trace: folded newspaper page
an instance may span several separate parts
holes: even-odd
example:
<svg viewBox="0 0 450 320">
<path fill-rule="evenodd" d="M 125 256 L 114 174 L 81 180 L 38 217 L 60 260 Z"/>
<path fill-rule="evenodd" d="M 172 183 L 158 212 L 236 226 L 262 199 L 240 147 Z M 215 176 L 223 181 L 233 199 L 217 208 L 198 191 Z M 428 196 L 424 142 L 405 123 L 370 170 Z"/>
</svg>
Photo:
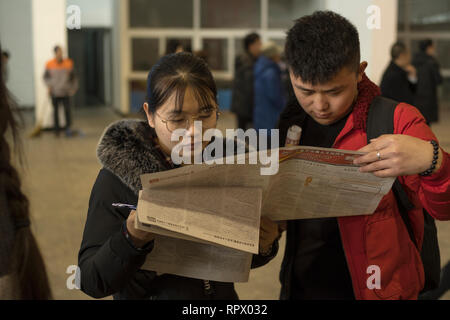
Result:
<svg viewBox="0 0 450 320">
<path fill-rule="evenodd" d="M 276 220 L 284 220 L 363 215 L 372 214 L 376 209 L 383 196 L 387 194 L 396 178 L 379 178 L 370 173 L 361 173 L 358 166 L 353 165 L 353 160 L 363 153 L 358 152 L 342 150 L 306 147 L 280 148 L 280 163 L 279 172 L 270 179 L 269 187 L 266 192 L 263 201 L 262 214 Z"/>
<path fill-rule="evenodd" d="M 260 216 L 261 212 L 262 188 L 246 188 L 234 187 L 212 188 L 200 187 L 190 188 L 180 187 L 182 188 L 144 189 L 140 192 L 137 211 L 139 223 L 158 227 L 170 231 L 251 253 L 258 254 Z"/>
<path fill-rule="evenodd" d="M 383 196 L 389 192 L 395 179 L 391 178 L 379 178 L 370 173 L 361 173 L 353 163 L 353 159 L 364 153 L 354 151 L 300 146 L 278 149 L 279 155 L 279 169 L 277 174 L 270 176 L 260 175 L 261 164 L 236 164 L 232 165 L 220 164 L 206 164 L 187 166 L 172 170 L 141 176 L 142 185 L 144 189 L 153 189 L 181 187 L 189 188 L 200 187 L 230 187 L 263 188 L 262 203 L 262 214 L 276 221 L 285 220 L 365 215 L 372 214 L 376 209 Z"/>
<path fill-rule="evenodd" d="M 252 258 L 252 254 L 242 251 L 216 245 L 206 244 L 174 238 L 160 236 L 156 236 L 154 249 L 147 256 L 144 264 L 141 268 L 145 270 L 155 271 L 160 274 L 172 274 L 191 278 L 217 281 L 224 282 L 248 282 Z"/>
</svg>

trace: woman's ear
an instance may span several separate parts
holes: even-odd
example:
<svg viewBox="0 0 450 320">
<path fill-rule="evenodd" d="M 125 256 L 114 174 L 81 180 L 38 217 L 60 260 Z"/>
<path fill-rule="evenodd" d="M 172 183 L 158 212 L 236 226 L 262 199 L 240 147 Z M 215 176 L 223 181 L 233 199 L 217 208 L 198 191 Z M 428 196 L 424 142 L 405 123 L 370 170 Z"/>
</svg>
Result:
<svg viewBox="0 0 450 320">
<path fill-rule="evenodd" d="M 365 71 L 368 65 L 369 64 L 365 61 L 364 61 L 362 62 L 361 62 L 359 67 L 358 74 L 358 81 L 357 81 L 358 83 L 362 81 L 362 78 Z"/>
<path fill-rule="evenodd" d="M 143 106 L 143 108 L 146 114 L 149 125 L 153 128 L 155 127 L 154 119 L 153 115 L 154 114 L 150 112 L 149 109 L 148 103 L 144 103 Z"/>
</svg>

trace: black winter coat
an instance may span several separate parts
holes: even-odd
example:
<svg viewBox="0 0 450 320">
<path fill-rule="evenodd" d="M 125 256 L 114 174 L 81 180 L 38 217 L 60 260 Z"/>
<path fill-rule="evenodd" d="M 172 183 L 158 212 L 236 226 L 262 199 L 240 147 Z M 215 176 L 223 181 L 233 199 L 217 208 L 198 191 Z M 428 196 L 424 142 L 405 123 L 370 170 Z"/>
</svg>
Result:
<svg viewBox="0 0 450 320">
<path fill-rule="evenodd" d="M 412 63 L 417 70 L 417 74 L 418 80 L 416 94 L 414 104 L 421 112 L 429 124 L 439 120 L 438 113 L 438 98 L 437 89 L 438 85 L 442 83 L 443 80 L 439 69 L 439 65 L 437 61 L 434 57 L 430 56 L 423 52 L 420 52 L 415 55 Z"/>
<path fill-rule="evenodd" d="M 414 99 L 415 85 L 408 80 L 407 72 L 397 65 L 392 61 L 384 72 L 380 86 L 381 91 L 383 96 L 400 102 L 404 102 L 413 105 L 414 103 Z"/>
<path fill-rule="evenodd" d="M 247 119 L 250 123 L 253 117 L 254 101 L 254 78 L 253 69 L 255 61 L 249 54 L 244 54 L 237 57 L 235 61 L 235 72 L 232 93 L 231 111 L 235 113 L 238 117 Z"/>
<path fill-rule="evenodd" d="M 147 255 L 152 249 L 151 245 L 143 250 L 137 250 L 129 243 L 122 232 L 129 214 L 129 209 L 112 207 L 111 204 L 116 202 L 134 204 L 138 202 L 138 193 L 141 188 L 140 174 L 162 171 L 170 169 L 153 143 L 154 132 L 145 121 L 123 120 L 113 124 L 107 128 L 98 146 L 97 155 L 103 167 L 100 171 L 92 190 L 83 238 L 78 258 L 81 272 L 81 290 L 93 298 L 101 298 L 111 295 L 116 299 L 173 299 L 177 300 L 192 299 L 221 299 L 230 300 L 238 298 L 233 283 L 210 282 L 213 294 L 208 295 L 203 280 L 194 279 L 167 274 L 158 275 L 154 272 L 139 269 L 144 263 Z M 262 266 L 272 259 L 277 253 L 279 243 L 275 242 L 271 256 L 265 257 L 254 255 L 251 267 Z"/>
</svg>

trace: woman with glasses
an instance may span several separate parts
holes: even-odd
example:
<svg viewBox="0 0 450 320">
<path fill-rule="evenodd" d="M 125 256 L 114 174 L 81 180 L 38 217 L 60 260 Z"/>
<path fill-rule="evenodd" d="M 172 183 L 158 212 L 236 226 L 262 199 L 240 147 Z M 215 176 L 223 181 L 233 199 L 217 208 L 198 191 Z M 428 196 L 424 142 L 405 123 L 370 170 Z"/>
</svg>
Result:
<svg viewBox="0 0 450 320">
<path fill-rule="evenodd" d="M 100 171 L 91 194 L 87 219 L 83 239 L 79 253 L 79 265 L 81 272 L 81 290 L 92 297 L 99 298 L 111 295 L 118 299 L 237 299 L 234 284 L 188 278 L 168 274 L 158 275 L 154 272 L 141 270 L 147 254 L 153 250 L 154 235 L 134 228 L 135 212 L 125 208 L 112 207 L 112 203 L 123 203 L 136 204 L 141 187 L 140 178 L 141 174 L 170 170 L 178 167 L 171 160 L 171 151 L 179 143 L 185 141 L 171 141 L 172 134 L 178 129 L 185 129 L 185 136 L 194 137 L 194 121 L 201 121 L 203 129 L 215 128 L 219 114 L 216 95 L 217 91 L 212 75 L 204 62 L 188 53 L 178 53 L 163 57 L 150 71 L 147 83 L 147 101 L 143 106 L 146 116 L 146 121 L 132 120 L 122 120 L 109 126 L 100 141 L 97 151 L 98 158 L 103 167 Z M 277 253 L 279 233 L 277 223 L 262 218 L 260 234 L 260 255 L 254 255 L 251 267 L 258 267 L 270 261 Z M 195 150 L 195 142 L 191 141 L 186 147 L 191 147 L 190 151 Z M 203 149 L 210 143 L 199 140 Z"/>
</svg>

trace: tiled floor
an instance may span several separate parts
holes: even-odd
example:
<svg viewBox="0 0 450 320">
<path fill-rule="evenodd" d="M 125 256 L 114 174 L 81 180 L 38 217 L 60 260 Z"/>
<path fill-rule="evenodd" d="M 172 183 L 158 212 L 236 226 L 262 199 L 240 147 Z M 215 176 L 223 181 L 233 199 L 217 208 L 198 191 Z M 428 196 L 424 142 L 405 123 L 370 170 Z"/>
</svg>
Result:
<svg viewBox="0 0 450 320">
<path fill-rule="evenodd" d="M 104 128 L 119 117 L 108 108 L 79 109 L 75 113 L 75 127 L 84 131 L 84 136 L 69 138 L 56 138 L 48 131 L 40 137 L 32 140 L 24 139 L 24 148 L 28 164 L 22 173 L 25 192 L 30 197 L 33 220 L 33 228 L 46 262 L 55 299 L 90 299 L 79 290 L 69 290 L 66 284 L 70 274 L 66 270 L 71 266 L 77 264 L 77 255 L 81 240 L 86 216 L 90 192 L 100 167 L 95 154 L 97 142 Z M 251 272 L 250 282 L 236 285 L 240 298 L 245 299 L 278 299 L 280 286 L 278 279 L 279 268 L 283 254 L 282 248 L 277 257 L 267 265 Z M 450 151 L 450 111 L 443 113 L 441 123 L 433 128 L 443 147 Z M 443 265 L 450 259 L 450 223 L 438 223 Z M 232 114 L 226 114 L 221 118 L 220 129 L 234 127 L 235 120 Z M 284 248 L 284 238 L 282 238 L 280 247 Z M 443 298 L 450 299 L 450 292 Z"/>
</svg>

